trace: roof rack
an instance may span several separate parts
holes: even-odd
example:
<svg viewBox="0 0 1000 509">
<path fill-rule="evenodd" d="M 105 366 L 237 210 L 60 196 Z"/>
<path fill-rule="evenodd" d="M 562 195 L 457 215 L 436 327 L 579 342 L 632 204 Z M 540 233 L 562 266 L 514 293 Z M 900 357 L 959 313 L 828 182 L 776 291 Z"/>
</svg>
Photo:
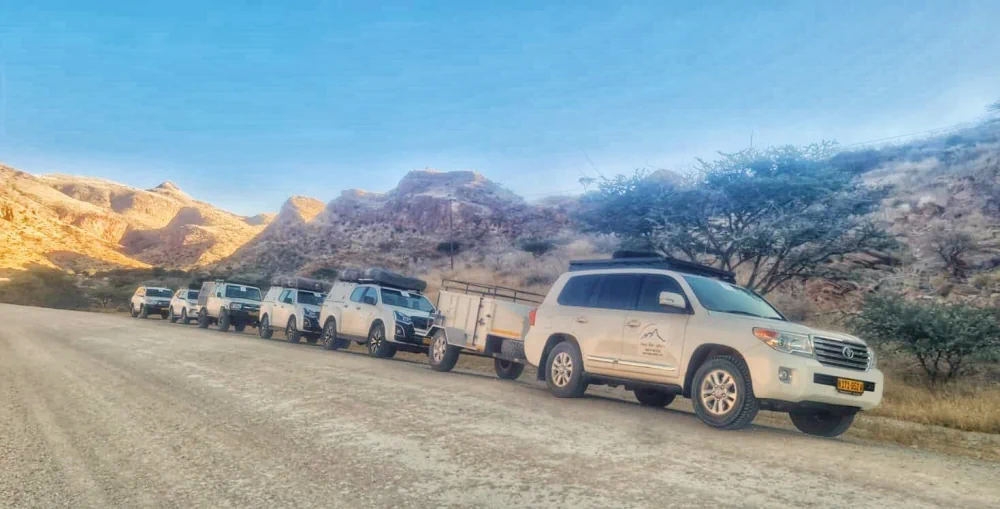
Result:
<svg viewBox="0 0 1000 509">
<path fill-rule="evenodd" d="M 643 268 L 669 270 L 695 275 L 713 278 L 735 284 L 735 274 L 730 272 L 694 262 L 656 255 L 655 253 L 628 252 L 615 252 L 611 259 L 579 260 L 570 261 L 569 271 L 575 271 L 620 268 Z"/>
<path fill-rule="evenodd" d="M 454 280 L 446 279 L 442 281 L 441 290 L 460 292 L 467 294 L 474 294 L 509 300 L 513 302 L 528 302 L 536 304 L 541 304 L 545 297 L 544 295 L 506 287 Z"/>
</svg>

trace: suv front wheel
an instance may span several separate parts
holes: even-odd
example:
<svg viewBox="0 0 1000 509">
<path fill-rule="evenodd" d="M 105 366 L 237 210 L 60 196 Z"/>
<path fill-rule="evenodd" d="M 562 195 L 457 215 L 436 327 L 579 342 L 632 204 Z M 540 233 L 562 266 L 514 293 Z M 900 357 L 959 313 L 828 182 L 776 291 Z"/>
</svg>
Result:
<svg viewBox="0 0 1000 509">
<path fill-rule="evenodd" d="M 395 355 L 396 351 L 395 345 L 391 344 L 385 337 L 385 329 L 383 323 L 377 323 L 370 328 L 367 344 L 369 353 L 372 357 L 381 358 L 391 358 Z"/>
<path fill-rule="evenodd" d="M 839 436 L 848 430 L 852 424 L 855 417 L 855 413 L 836 413 L 819 410 L 795 410 L 789 414 L 794 425 L 801 431 L 806 434 L 830 438 Z"/>
<path fill-rule="evenodd" d="M 546 383 L 549 390 L 554 396 L 562 398 L 573 398 L 580 397 L 586 392 L 587 384 L 584 379 L 582 356 L 577 346 L 573 342 L 565 341 L 556 345 L 549 354 L 545 367 Z"/>
<path fill-rule="evenodd" d="M 751 424 L 759 410 L 759 404 L 753 392 L 749 370 L 743 359 L 731 356 L 718 356 L 708 360 L 697 371 L 693 380 L 691 395 L 695 412 L 702 421 L 710 426 L 729 430 L 746 428 Z"/>
</svg>

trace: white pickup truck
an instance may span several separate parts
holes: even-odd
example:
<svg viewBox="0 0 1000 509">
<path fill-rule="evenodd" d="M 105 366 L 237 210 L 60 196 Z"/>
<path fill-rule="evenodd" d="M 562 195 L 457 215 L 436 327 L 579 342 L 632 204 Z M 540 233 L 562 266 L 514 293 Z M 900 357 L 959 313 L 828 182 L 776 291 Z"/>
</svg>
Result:
<svg viewBox="0 0 1000 509">
<path fill-rule="evenodd" d="M 493 358 L 496 374 L 502 379 L 517 379 L 523 371 L 525 362 L 523 339 L 529 329 L 531 312 L 542 302 L 544 296 L 537 294 L 505 287 L 453 280 L 444 280 L 438 296 L 438 313 L 429 332 L 431 340 L 428 356 L 429 363 L 433 370 L 445 372 L 453 369 L 461 353 Z"/>
<path fill-rule="evenodd" d="M 284 330 L 287 341 L 297 344 L 304 336 L 309 344 L 315 344 L 322 331 L 320 319 L 320 309 L 326 296 L 331 287 L 330 283 L 299 277 L 280 277 L 274 279 L 261 304 L 258 332 L 261 338 L 270 339 L 275 328 Z"/>
</svg>

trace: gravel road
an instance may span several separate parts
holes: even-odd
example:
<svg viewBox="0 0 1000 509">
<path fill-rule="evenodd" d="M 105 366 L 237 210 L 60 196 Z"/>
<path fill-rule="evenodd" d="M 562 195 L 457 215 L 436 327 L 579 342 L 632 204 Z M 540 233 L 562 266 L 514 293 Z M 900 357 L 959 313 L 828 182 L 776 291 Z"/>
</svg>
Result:
<svg viewBox="0 0 1000 509">
<path fill-rule="evenodd" d="M 221 333 L 161 321 L 0 305 L 0 507 L 567 507 L 744 507 L 767 506 L 860 507 L 995 507 L 1000 497 L 1000 469 L 996 464 L 870 443 L 810 438 L 787 430 L 759 426 L 739 433 L 710 430 L 688 412 L 650 409 L 594 391 L 584 400 L 553 399 L 532 378 L 510 383 L 476 372 L 435 373 L 421 362 L 371 360 L 357 346 L 347 352 L 327 352 L 317 347 L 262 340 L 251 334 Z"/>
</svg>

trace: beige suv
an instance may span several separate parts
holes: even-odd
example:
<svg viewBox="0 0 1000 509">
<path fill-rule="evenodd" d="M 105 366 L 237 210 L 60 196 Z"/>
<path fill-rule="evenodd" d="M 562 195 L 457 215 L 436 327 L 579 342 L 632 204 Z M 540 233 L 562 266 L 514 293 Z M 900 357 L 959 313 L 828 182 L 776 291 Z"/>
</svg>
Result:
<svg viewBox="0 0 1000 509">
<path fill-rule="evenodd" d="M 590 383 L 623 387 L 634 392 L 641 405 L 666 406 L 678 395 L 692 399 L 696 415 L 709 426 L 735 430 L 749 426 L 760 409 L 788 412 L 797 428 L 806 433 L 829 437 L 841 435 L 849 428 L 857 412 L 878 406 L 882 396 L 883 374 L 876 369 L 874 352 L 860 339 L 845 334 L 822 331 L 789 322 L 761 296 L 736 285 L 732 273 L 673 259 L 644 257 L 572 262 L 569 272 L 560 277 L 532 317 L 532 324 L 525 339 L 526 361 L 539 368 L 538 375 L 557 397 L 580 397 Z"/>
</svg>

